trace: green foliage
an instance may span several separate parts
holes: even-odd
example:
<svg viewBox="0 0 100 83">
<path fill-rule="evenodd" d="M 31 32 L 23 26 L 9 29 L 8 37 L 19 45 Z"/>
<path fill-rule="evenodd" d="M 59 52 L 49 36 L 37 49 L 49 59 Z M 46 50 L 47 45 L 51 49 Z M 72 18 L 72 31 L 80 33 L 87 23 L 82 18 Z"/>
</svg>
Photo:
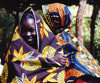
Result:
<svg viewBox="0 0 100 83">
<path fill-rule="evenodd" d="M 85 46 L 89 51 L 90 47 L 90 25 L 91 21 L 90 17 L 84 17 L 83 24 L 84 37 L 84 44 Z"/>
<path fill-rule="evenodd" d="M 0 15 L 0 28 L 1 32 L 0 37 L 1 38 L 3 39 L 0 39 L 0 42 L 1 46 L 4 45 L 7 45 L 9 41 L 12 34 L 13 29 L 14 25 L 14 19 L 12 15 L 6 12 L 2 12 L 1 10 Z M 5 46 L 1 48 L 3 49 L 4 47 L 6 50 L 6 47 Z M 4 43 L 3 44 L 3 42 L 4 42 Z M 5 43 L 7 44 L 4 44 Z"/>
<path fill-rule="evenodd" d="M 75 31 L 76 25 L 76 17 L 73 17 L 72 22 L 72 26 L 71 30 L 74 35 L 76 35 L 76 29 Z"/>
<path fill-rule="evenodd" d="M 95 46 L 97 57 L 100 57 L 100 14 L 99 14 L 96 19 L 95 24 L 95 42 L 94 40 Z"/>
<path fill-rule="evenodd" d="M 8 34 L 12 32 L 14 25 L 14 19 L 12 15 L 7 13 L 0 13 L 0 29 L 4 30 L 2 31 L 5 32 L 3 31 L 8 32 L 4 34 Z"/>
<path fill-rule="evenodd" d="M 5 29 L 8 27 L 12 27 L 14 24 L 14 19 L 11 14 L 3 13 L 5 14 L 0 13 L 0 28 L 4 28 L 2 29 L 6 28 Z"/>
<path fill-rule="evenodd" d="M 37 14 L 38 12 L 43 18 L 44 19 L 43 11 L 41 10 L 37 10 Z"/>
</svg>

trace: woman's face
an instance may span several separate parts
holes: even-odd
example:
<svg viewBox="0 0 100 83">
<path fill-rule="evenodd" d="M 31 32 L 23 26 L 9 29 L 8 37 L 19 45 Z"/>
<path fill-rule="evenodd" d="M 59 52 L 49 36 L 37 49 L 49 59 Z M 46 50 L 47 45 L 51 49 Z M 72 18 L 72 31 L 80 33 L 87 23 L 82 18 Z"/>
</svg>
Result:
<svg viewBox="0 0 100 83">
<path fill-rule="evenodd" d="M 22 25 L 21 28 L 21 34 L 22 38 L 26 41 L 25 42 L 34 48 L 36 48 L 37 44 L 37 38 L 36 29 L 35 25 L 34 20 L 33 18 L 29 18 L 29 19 L 24 20 L 21 25 Z"/>
</svg>

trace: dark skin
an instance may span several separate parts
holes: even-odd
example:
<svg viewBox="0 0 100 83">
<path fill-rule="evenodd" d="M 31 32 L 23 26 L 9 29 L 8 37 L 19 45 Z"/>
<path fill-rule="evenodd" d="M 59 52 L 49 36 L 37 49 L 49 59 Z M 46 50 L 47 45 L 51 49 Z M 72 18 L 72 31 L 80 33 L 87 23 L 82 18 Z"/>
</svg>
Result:
<svg viewBox="0 0 100 83">
<path fill-rule="evenodd" d="M 67 59 L 68 55 L 57 54 L 59 55 L 56 55 L 50 59 L 54 61 L 55 61 L 61 64 L 62 65 L 66 65 L 66 57 Z"/>
<path fill-rule="evenodd" d="M 36 29 L 35 25 L 34 20 L 33 18 L 29 18 L 29 19 L 24 20 L 22 23 L 21 29 L 22 27 L 21 31 L 21 35 L 23 39 L 24 39 L 26 43 L 33 47 L 35 49 L 37 49 L 37 38 Z M 55 56 L 50 59 L 54 61 L 55 61 L 61 64 L 61 65 L 65 65 L 66 63 L 66 61 L 67 55 L 58 54 L 60 55 L 55 55 Z"/>
<path fill-rule="evenodd" d="M 36 30 L 35 26 L 34 19 L 30 18 L 28 19 L 27 19 L 22 22 L 23 24 L 22 23 L 21 35 L 22 37 L 26 42 L 28 44 L 34 48 L 37 49 L 37 39 Z"/>
</svg>

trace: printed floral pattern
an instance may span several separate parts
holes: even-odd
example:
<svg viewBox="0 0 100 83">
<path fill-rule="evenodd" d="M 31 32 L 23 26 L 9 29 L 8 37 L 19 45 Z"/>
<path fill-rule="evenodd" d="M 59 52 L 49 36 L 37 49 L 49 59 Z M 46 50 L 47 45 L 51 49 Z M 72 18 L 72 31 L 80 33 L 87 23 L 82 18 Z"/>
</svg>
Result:
<svg viewBox="0 0 100 83">
<path fill-rule="evenodd" d="M 7 63 L 5 63 L 4 66 L 1 76 L 1 81 L 2 83 L 6 83 L 7 82 L 8 74 L 8 70 Z"/>
</svg>

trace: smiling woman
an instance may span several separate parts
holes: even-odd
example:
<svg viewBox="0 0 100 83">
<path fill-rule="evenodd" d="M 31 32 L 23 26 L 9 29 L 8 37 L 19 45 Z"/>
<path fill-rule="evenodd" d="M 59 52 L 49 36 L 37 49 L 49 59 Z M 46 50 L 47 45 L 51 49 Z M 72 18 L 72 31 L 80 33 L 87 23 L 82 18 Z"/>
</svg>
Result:
<svg viewBox="0 0 100 83">
<path fill-rule="evenodd" d="M 21 24 L 21 35 L 22 37 L 25 41 L 26 42 L 31 46 L 36 49 L 37 49 L 37 36 L 36 29 L 35 25 L 34 18 L 30 13 L 25 13 L 22 18 L 21 21 L 20 26 Z"/>
<path fill-rule="evenodd" d="M 64 83 L 64 72 L 66 61 L 66 56 L 63 56 L 62 46 L 59 45 L 57 40 L 55 36 L 43 20 L 40 15 L 33 10 L 32 7 L 28 7 L 24 12 L 22 16 L 21 20 L 18 25 L 15 29 L 13 36 L 12 41 L 9 48 L 5 59 L 6 61 L 6 62 L 4 66 L 3 71 L 1 75 L 1 83 L 30 83 L 45 83 L 49 82 L 54 83 L 54 82 L 59 83 L 63 82 Z"/>
</svg>

